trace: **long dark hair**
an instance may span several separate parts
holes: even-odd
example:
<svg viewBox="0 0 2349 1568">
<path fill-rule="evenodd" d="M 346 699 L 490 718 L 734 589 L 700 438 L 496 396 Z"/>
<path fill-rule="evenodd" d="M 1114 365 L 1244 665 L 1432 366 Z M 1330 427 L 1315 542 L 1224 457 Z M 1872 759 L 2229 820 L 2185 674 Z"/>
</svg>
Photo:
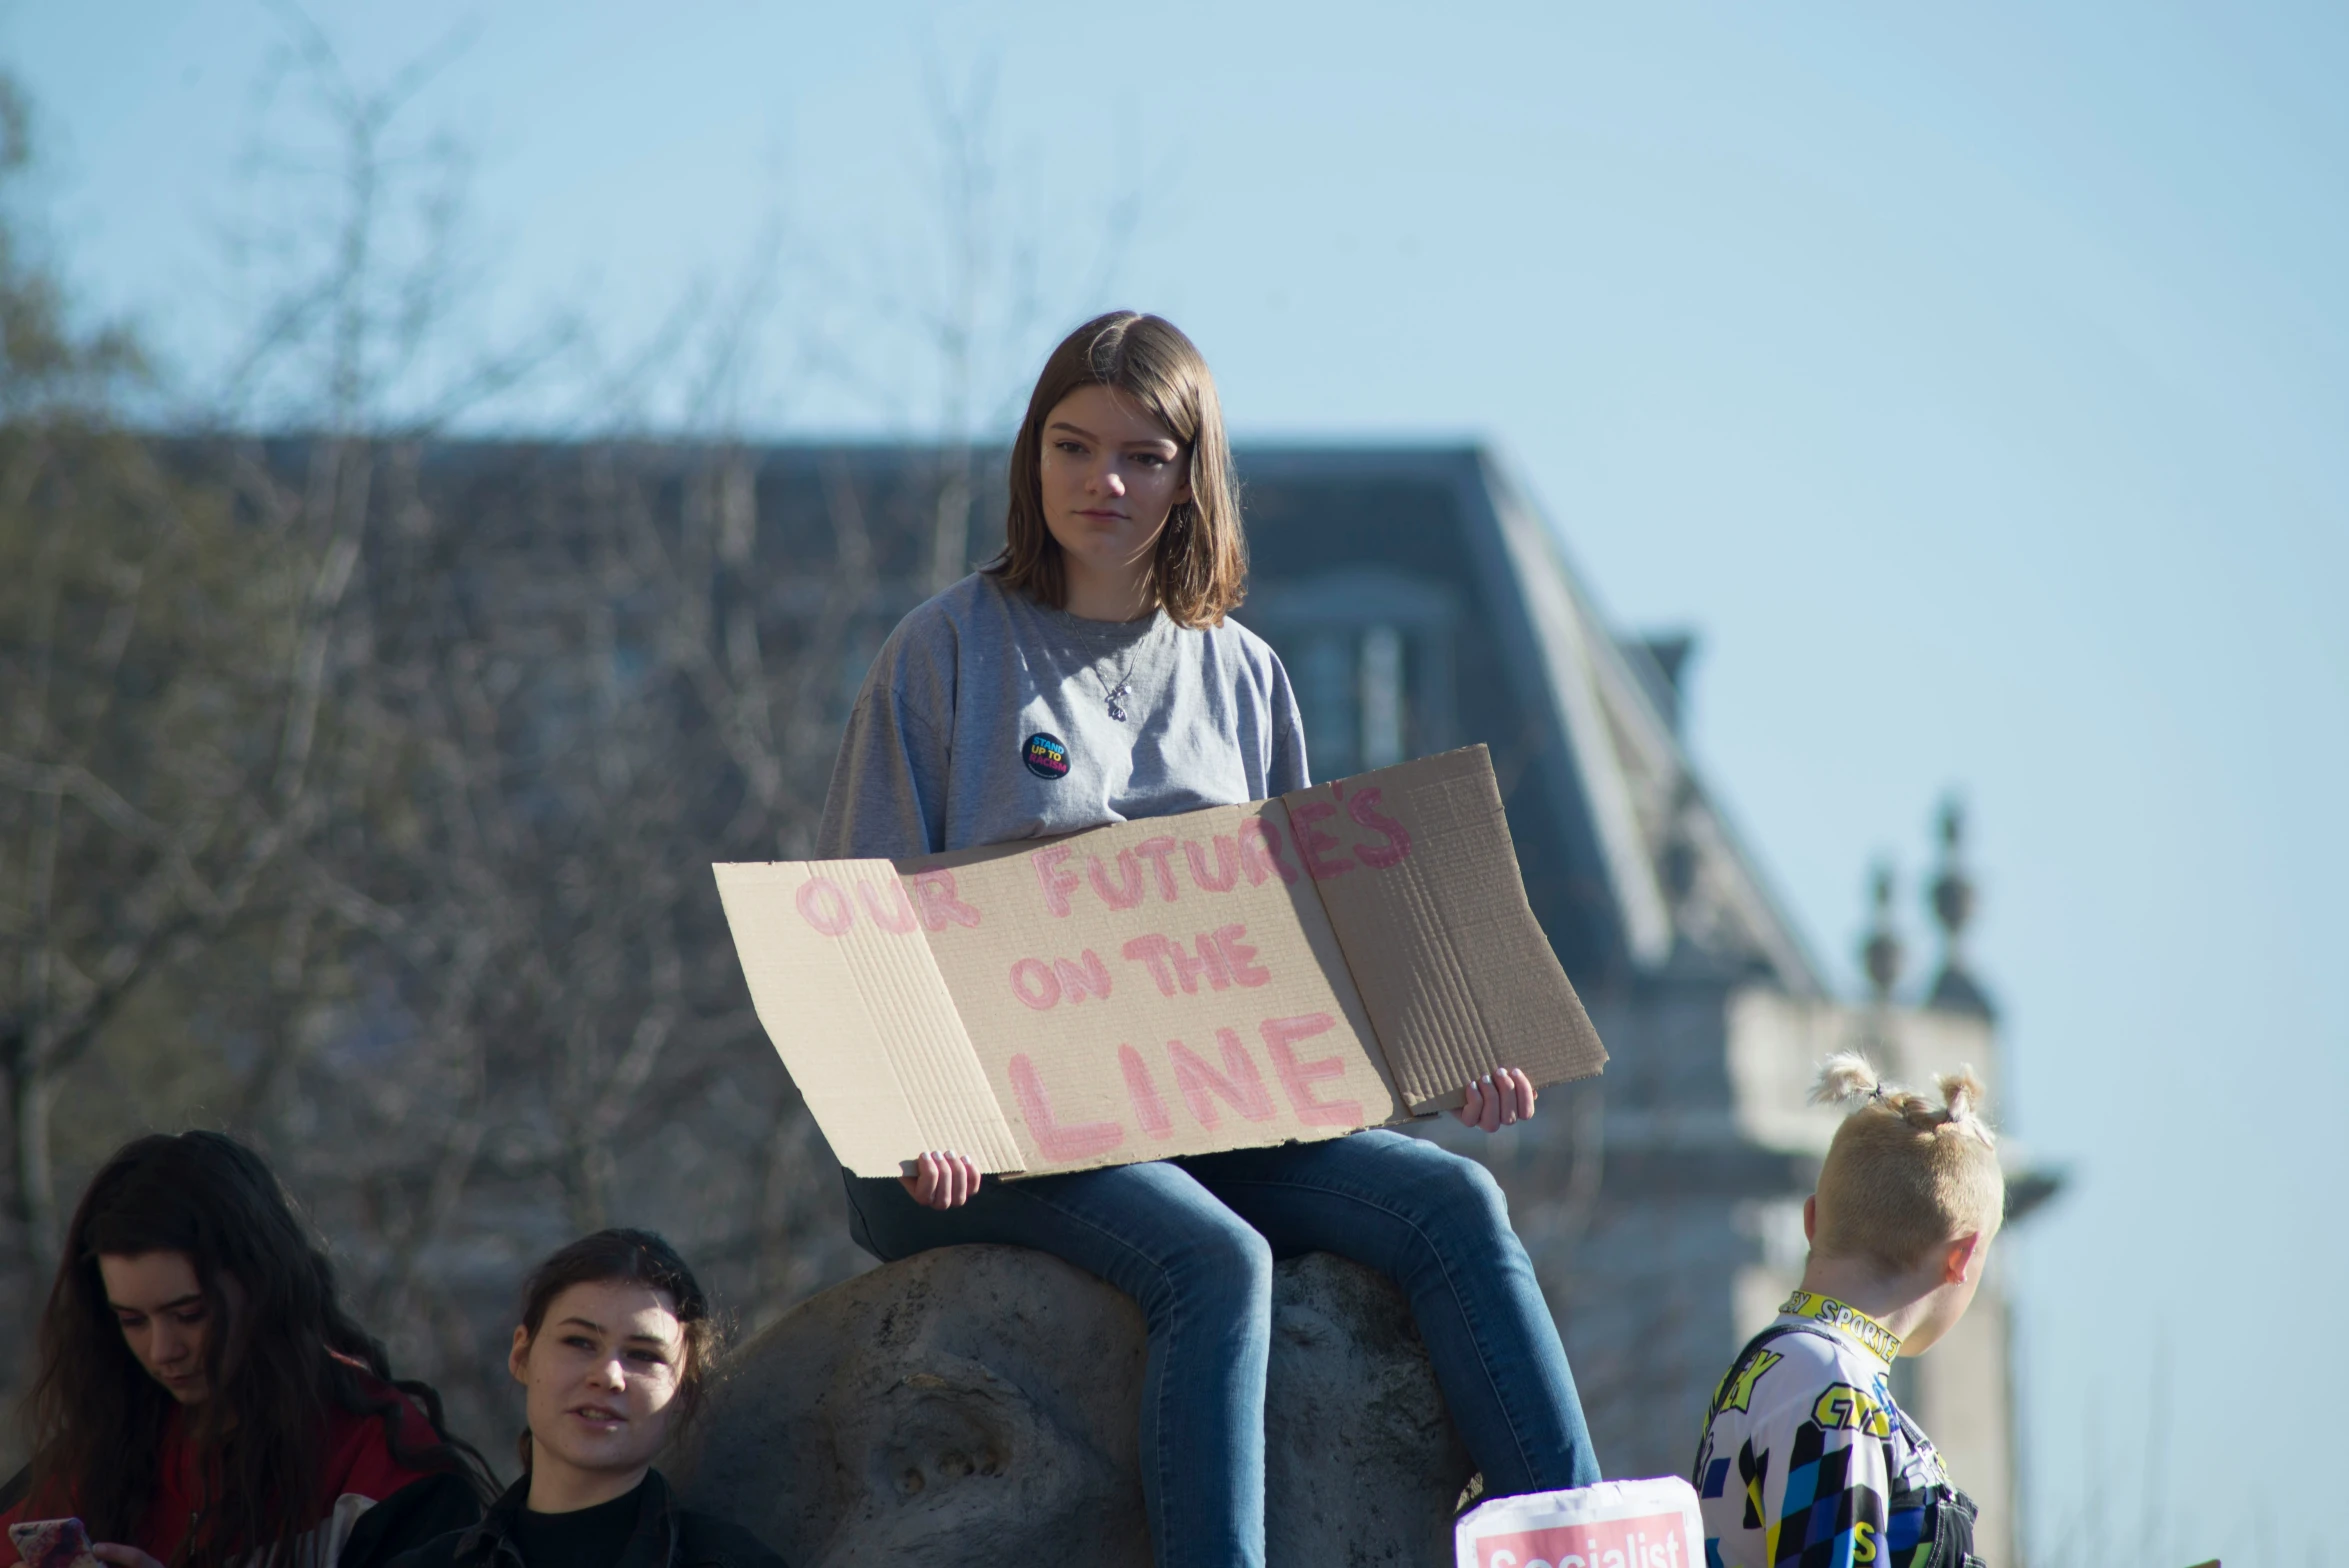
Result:
<svg viewBox="0 0 2349 1568">
<path fill-rule="evenodd" d="M 39 1510 L 80 1513 L 96 1540 L 132 1540 L 157 1487 L 159 1451 L 173 1404 L 128 1349 L 101 1278 L 98 1257 L 177 1252 L 190 1259 L 208 1310 L 204 1400 L 187 1411 L 206 1503 L 179 1560 L 187 1568 L 219 1568 L 250 1553 L 285 1568 L 300 1537 L 315 1526 L 323 1425 L 332 1409 L 380 1418 L 392 1456 L 410 1470 L 458 1472 L 487 1498 L 489 1474 L 477 1451 L 446 1433 L 437 1393 L 421 1382 L 393 1380 L 384 1348 L 348 1315 L 339 1299 L 331 1266 L 263 1159 L 226 1135 L 200 1131 L 139 1138 L 120 1149 L 93 1179 L 72 1220 L 38 1332 L 39 1372 L 24 1405 L 32 1445 L 31 1494 Z M 419 1446 L 402 1439 L 410 1401 L 425 1414 L 435 1440 Z"/>
<path fill-rule="evenodd" d="M 555 1299 L 568 1289 L 582 1284 L 635 1283 L 667 1294 L 673 1303 L 683 1342 L 683 1359 L 665 1443 L 673 1450 L 687 1443 L 700 1415 L 720 1338 L 719 1326 L 696 1279 L 679 1254 L 659 1234 L 634 1228 L 611 1228 L 577 1239 L 543 1261 L 525 1282 L 518 1319 L 527 1343 L 534 1342 Z M 532 1438 L 526 1425 L 518 1441 L 519 1460 L 526 1471 L 532 1464 Z"/>
</svg>

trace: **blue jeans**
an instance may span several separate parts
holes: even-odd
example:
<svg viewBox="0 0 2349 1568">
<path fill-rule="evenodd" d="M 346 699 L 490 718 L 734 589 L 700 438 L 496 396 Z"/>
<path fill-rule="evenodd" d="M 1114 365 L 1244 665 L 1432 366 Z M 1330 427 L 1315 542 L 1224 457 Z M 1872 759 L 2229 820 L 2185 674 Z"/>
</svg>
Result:
<svg viewBox="0 0 2349 1568">
<path fill-rule="evenodd" d="M 855 1240 L 883 1261 L 962 1242 L 1022 1245 L 1061 1257 L 1135 1298 L 1149 1327 L 1139 1460 L 1158 1568 L 1227 1568 L 1264 1563 L 1264 1411 L 1274 1259 L 1319 1250 L 1338 1254 L 1386 1273 L 1406 1293 L 1456 1425 L 1493 1496 L 1593 1484 L 1600 1476 L 1564 1350 L 1498 1186 L 1482 1166 L 1421 1140 L 1376 1128 L 1329 1140 L 1011 1181 L 988 1178 L 967 1206 L 943 1213 L 918 1205 L 894 1179 L 848 1179 Z"/>
</svg>

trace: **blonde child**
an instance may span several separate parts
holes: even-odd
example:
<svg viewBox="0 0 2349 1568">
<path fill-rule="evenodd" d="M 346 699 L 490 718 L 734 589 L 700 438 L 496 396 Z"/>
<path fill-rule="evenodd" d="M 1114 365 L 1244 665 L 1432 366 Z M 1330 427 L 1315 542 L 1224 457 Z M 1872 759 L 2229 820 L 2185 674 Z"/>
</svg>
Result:
<svg viewBox="0 0 2349 1568">
<path fill-rule="evenodd" d="M 1975 1507 L 1953 1484 L 1929 1439 L 1894 1402 L 1889 1379 L 1895 1356 L 1929 1349 L 1956 1324 L 1972 1301 L 2003 1213 L 2004 1189 L 1992 1132 L 1977 1112 L 1984 1091 L 1967 1068 L 1941 1078 L 1942 1105 L 1882 1083 L 1862 1057 L 1841 1054 L 1824 1064 L 1813 1098 L 1816 1103 L 1859 1103 L 1838 1129 L 1803 1217 L 1812 1249 L 1800 1286 L 1770 1325 L 1741 1351 L 1713 1396 L 1693 1475 L 1705 1521 L 1707 1568 L 1858 1568 L 1979 1568 L 1971 1549 Z"/>
</svg>

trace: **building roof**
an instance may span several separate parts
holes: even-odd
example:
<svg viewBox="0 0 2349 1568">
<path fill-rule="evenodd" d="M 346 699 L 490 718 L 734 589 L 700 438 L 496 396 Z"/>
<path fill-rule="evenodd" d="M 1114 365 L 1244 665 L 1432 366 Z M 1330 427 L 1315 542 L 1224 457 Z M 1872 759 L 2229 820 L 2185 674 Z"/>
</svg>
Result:
<svg viewBox="0 0 2349 1568">
<path fill-rule="evenodd" d="M 1768 981 L 1799 995 L 1825 994 L 1819 968 L 1737 832 L 1694 768 L 1675 725 L 1682 648 L 1623 638 L 1606 621 L 1552 528 L 1490 450 L 1477 446 L 1244 446 L 1237 453 L 1250 523 L 1256 590 L 1240 617 L 1269 637 L 1298 676 L 1305 626 L 1343 605 L 1370 623 L 1448 592 L 1455 602 L 1447 656 L 1458 690 L 1452 724 L 1423 733 L 1414 752 L 1482 740 L 1493 748 L 1535 907 L 1579 986 L 1602 989 L 1678 965 Z M 1308 703 L 1308 744 L 1320 746 Z"/>
</svg>

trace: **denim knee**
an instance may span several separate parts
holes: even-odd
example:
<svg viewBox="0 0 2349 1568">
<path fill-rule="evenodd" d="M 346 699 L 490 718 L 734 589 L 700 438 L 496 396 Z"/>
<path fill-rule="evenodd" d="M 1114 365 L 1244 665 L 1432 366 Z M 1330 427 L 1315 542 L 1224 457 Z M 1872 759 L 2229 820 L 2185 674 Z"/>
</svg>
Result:
<svg viewBox="0 0 2349 1568">
<path fill-rule="evenodd" d="M 1200 1217 L 1164 1248 L 1159 1259 L 1170 1299 L 1162 1304 L 1145 1296 L 1142 1301 L 1146 1314 L 1155 1316 L 1163 1305 L 1172 1305 L 1175 1298 L 1192 1309 L 1207 1309 L 1234 1316 L 1269 1311 L 1274 1257 L 1269 1241 L 1244 1221 L 1228 1212 L 1216 1218 Z"/>
<path fill-rule="evenodd" d="M 1424 1200 L 1426 1220 L 1448 1231 L 1456 1227 L 1469 1235 L 1488 1236 L 1512 1233 L 1506 1197 L 1496 1179 L 1482 1163 L 1432 1146 L 1429 1152 L 1436 1156 L 1417 1185 Z"/>
</svg>

